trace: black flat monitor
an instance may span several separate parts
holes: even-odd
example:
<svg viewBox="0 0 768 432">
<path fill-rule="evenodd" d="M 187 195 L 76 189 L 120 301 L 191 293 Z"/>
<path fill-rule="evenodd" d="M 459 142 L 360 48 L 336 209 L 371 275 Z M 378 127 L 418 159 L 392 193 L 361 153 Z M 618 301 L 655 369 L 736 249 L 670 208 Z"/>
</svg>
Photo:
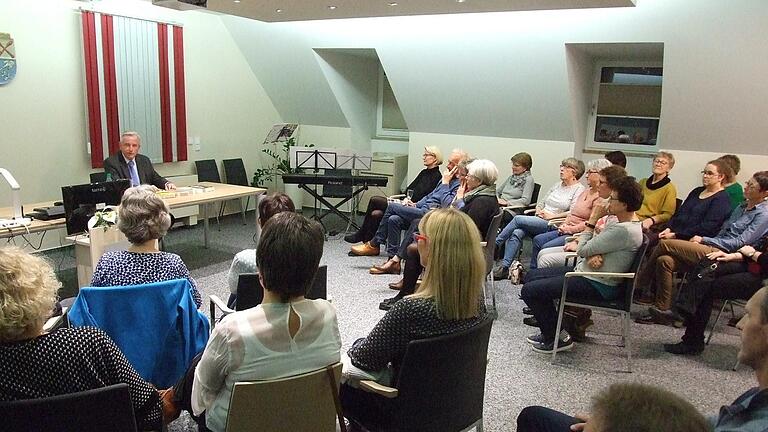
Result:
<svg viewBox="0 0 768 432">
<path fill-rule="evenodd" d="M 90 218 L 95 214 L 96 210 L 102 208 L 106 205 L 112 205 L 116 206 L 120 204 L 123 194 L 131 185 L 130 180 L 126 179 L 112 181 L 86 184 L 67 186 L 62 187 L 62 195 L 66 221 L 67 233 L 70 235 L 80 234 L 88 230 L 87 224 Z"/>
</svg>

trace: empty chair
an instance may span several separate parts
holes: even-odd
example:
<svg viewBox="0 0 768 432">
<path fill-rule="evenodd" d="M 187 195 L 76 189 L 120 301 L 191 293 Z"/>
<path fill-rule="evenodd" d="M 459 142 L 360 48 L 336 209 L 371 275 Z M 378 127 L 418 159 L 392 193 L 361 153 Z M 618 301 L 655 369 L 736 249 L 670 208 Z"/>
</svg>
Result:
<svg viewBox="0 0 768 432">
<path fill-rule="evenodd" d="M 136 432 L 137 429 L 128 384 L 121 383 L 105 387 L 79 392 L 38 399 L 30 399 L 7 402 L 0 402 L 0 414 L 3 424 L 11 430 L 24 431 L 92 432 L 108 431 L 115 432 Z"/>
<path fill-rule="evenodd" d="M 92 183 L 96 183 L 103 182 L 107 181 L 107 176 L 106 172 L 95 172 L 97 173 L 92 173 L 89 175 L 91 184 Z"/>
<path fill-rule="evenodd" d="M 208 159 L 206 160 L 199 160 L 195 162 L 198 179 L 198 181 L 202 182 L 206 181 L 211 182 L 221 183 L 221 179 L 215 159 Z"/>
<path fill-rule="evenodd" d="M 315 432 L 335 432 L 337 415 L 336 401 L 341 370 L 341 362 L 326 368 L 299 375 L 271 380 L 235 383 L 230 402 L 226 425 L 226 432 L 268 431 Z"/>
<path fill-rule="evenodd" d="M 248 178 L 242 158 L 238 158 L 236 159 L 227 159 L 223 160 L 226 183 L 229 184 L 243 186 L 249 186 Z M 242 198 L 237 198 L 240 204 L 243 217 L 243 224 L 246 224 L 245 213 L 249 205 L 250 196 L 247 196 L 245 205 L 243 207 Z"/>
<path fill-rule="evenodd" d="M 346 417 L 357 422 L 370 431 L 459 432 L 473 427 L 482 432 L 483 407 L 488 345 L 493 320 L 488 318 L 471 328 L 462 332 L 425 339 L 411 341 L 407 346 L 401 367 L 391 388 L 371 381 L 361 381 L 360 385 L 364 390 L 379 395 L 388 409 L 385 423 L 373 424 L 357 414 L 348 410 L 349 402 L 342 391 L 342 405 Z"/>
<path fill-rule="evenodd" d="M 234 309 L 228 307 L 217 295 L 210 295 L 210 313 L 212 325 L 215 326 L 217 309 L 222 311 L 222 318 L 230 313 L 247 309 L 254 307 L 262 303 L 263 299 L 263 289 L 260 283 L 258 273 L 247 273 L 239 275 L 237 289 L 237 298 Z M 327 265 L 319 266 L 309 291 L 305 297 L 308 299 L 327 299 Z"/>
<path fill-rule="evenodd" d="M 495 283 L 493 276 L 494 258 L 495 240 L 499 230 L 503 215 L 503 211 L 499 211 L 499 213 L 493 217 L 487 231 L 484 243 L 484 253 L 486 261 L 486 275 L 485 286 L 486 290 L 485 295 L 487 300 L 488 295 L 490 294 L 492 304 L 488 311 L 494 318 L 498 317 L 498 312 L 496 308 Z"/>
</svg>

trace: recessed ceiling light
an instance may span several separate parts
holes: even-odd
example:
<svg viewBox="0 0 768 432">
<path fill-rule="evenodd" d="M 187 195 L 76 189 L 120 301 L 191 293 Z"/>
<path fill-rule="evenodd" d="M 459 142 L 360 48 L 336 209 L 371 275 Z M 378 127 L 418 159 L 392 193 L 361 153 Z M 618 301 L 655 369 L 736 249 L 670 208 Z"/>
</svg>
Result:
<svg viewBox="0 0 768 432">
<path fill-rule="evenodd" d="M 275 12 L 278 13 L 282 13 L 283 11 L 283 9 L 276 9 Z"/>
<path fill-rule="evenodd" d="M 329 5 L 327 8 L 330 10 L 334 10 L 337 9 L 337 6 L 333 5 Z"/>
<path fill-rule="evenodd" d="M 241 3 L 241 0 L 234 0 L 234 3 Z"/>
<path fill-rule="evenodd" d="M 466 2 L 466 0 L 456 0 L 457 3 L 462 3 Z"/>
<path fill-rule="evenodd" d="M 396 2 L 389 2 L 388 5 L 392 7 L 396 6 L 399 4 Z"/>
</svg>

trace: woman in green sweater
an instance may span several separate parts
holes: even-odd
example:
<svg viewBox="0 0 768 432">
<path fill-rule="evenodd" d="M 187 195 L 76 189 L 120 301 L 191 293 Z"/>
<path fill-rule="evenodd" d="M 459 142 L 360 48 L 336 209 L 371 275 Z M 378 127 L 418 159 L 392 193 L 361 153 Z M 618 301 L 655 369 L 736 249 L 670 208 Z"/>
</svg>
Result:
<svg viewBox="0 0 768 432">
<path fill-rule="evenodd" d="M 676 189 L 669 177 L 669 173 L 674 166 L 675 162 L 674 156 L 670 153 L 662 151 L 655 155 L 652 166 L 652 175 L 639 181 L 643 194 L 643 201 L 641 207 L 636 213 L 642 223 L 643 230 L 647 230 L 655 225 L 664 223 L 670 220 L 675 213 L 677 194 Z"/>
<path fill-rule="evenodd" d="M 743 186 L 736 181 L 736 177 L 740 170 L 740 160 L 737 155 L 727 154 L 717 158 L 729 164 L 733 171 L 733 176 L 724 179 L 723 182 L 724 189 L 729 197 L 731 205 L 731 210 L 735 209 L 740 204 L 745 201 L 744 200 Z"/>
</svg>

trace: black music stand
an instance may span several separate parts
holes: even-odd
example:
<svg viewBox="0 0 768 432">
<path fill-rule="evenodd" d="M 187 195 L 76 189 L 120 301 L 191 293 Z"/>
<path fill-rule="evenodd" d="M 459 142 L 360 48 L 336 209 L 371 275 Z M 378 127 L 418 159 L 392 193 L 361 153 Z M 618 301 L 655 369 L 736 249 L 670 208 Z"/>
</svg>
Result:
<svg viewBox="0 0 768 432">
<path fill-rule="evenodd" d="M 305 190 L 315 199 L 314 212 L 312 218 L 316 220 L 322 224 L 322 219 L 332 213 L 338 216 L 349 224 L 359 229 L 358 225 L 346 215 L 340 211 L 340 207 L 354 198 L 368 188 L 367 184 L 355 190 L 348 196 L 335 205 L 331 204 L 327 199 L 317 192 L 317 181 L 313 189 L 303 183 L 299 183 L 299 187 Z M 316 177 L 324 177 L 318 174 L 319 169 L 335 169 L 337 164 L 337 153 L 333 151 L 313 149 L 315 150 L 296 150 L 296 168 L 300 168 L 313 169 Z M 324 184 L 333 184 L 354 186 L 353 176 L 343 176 Z M 327 207 L 327 211 L 318 214 L 318 201 Z"/>
</svg>

